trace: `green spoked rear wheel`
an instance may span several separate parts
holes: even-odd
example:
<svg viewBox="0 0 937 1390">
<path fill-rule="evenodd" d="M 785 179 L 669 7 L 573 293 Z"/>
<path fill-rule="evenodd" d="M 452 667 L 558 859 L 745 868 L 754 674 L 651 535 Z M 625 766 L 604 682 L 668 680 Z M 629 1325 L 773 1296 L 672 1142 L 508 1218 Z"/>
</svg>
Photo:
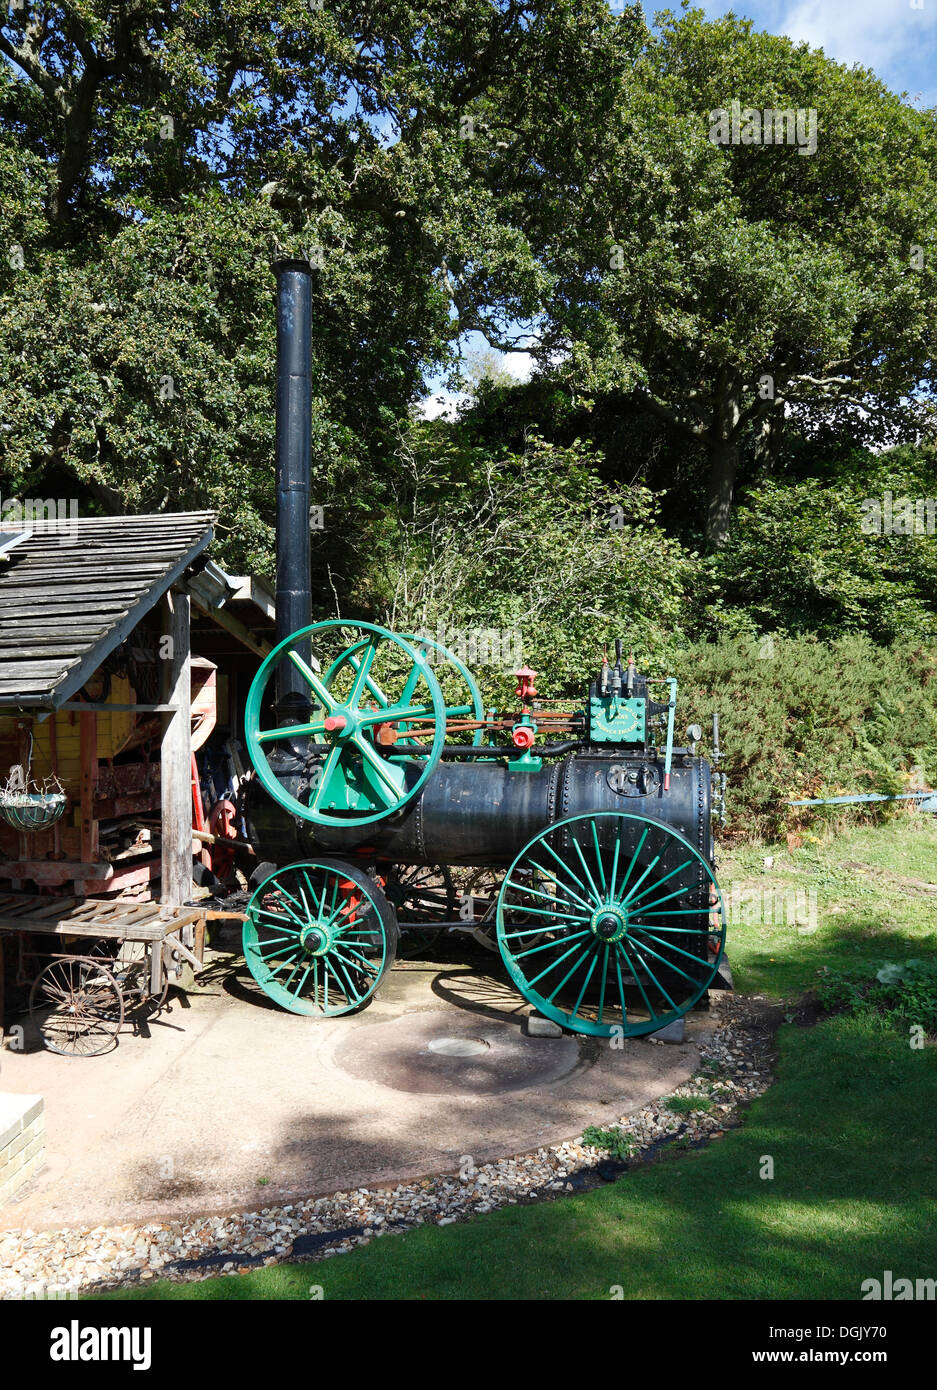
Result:
<svg viewBox="0 0 937 1390">
<path fill-rule="evenodd" d="M 723 900 L 709 863 L 681 833 L 661 822 L 633 814 L 603 813 L 570 817 L 538 833 L 516 858 L 505 878 L 498 901 L 498 941 L 503 960 L 520 991 L 541 1013 L 573 1031 L 598 1036 L 639 1036 L 657 1031 L 694 1007 L 714 980 L 724 945 L 726 924 Z"/>
<path fill-rule="evenodd" d="M 395 957 L 398 933 L 394 913 L 383 893 L 366 873 L 350 863 L 325 858 L 295 864 L 274 872 L 259 885 L 249 901 L 243 932 L 245 962 L 258 985 L 270 998 L 291 1012 L 316 1017 L 331 1017 L 358 1011 L 370 1001 Z"/>
</svg>

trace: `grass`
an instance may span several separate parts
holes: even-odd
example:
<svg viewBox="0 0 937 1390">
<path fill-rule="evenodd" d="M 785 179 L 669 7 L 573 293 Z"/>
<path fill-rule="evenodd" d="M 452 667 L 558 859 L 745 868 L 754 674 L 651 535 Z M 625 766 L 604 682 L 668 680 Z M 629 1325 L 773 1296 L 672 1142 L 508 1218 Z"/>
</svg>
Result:
<svg viewBox="0 0 937 1390">
<path fill-rule="evenodd" d="M 807 1029 L 789 1024 L 780 1030 L 778 1080 L 751 1108 L 742 1127 L 698 1151 L 639 1170 L 596 1192 L 523 1207 L 508 1207 L 449 1227 L 423 1226 L 404 1235 L 379 1238 L 343 1257 L 179 1285 L 165 1282 L 106 1295 L 113 1299 L 307 1299 L 319 1288 L 326 1299 L 608 1299 L 618 1293 L 626 1299 L 858 1299 L 862 1281 L 890 1268 L 897 1277 L 935 1277 L 937 1268 L 933 1231 L 937 1220 L 937 1179 L 932 1116 L 937 1110 L 937 1048 L 912 1049 L 906 1037 L 878 1018 L 838 1016 Z M 791 998 L 811 987 L 822 964 L 844 968 L 932 951 L 937 938 L 937 904 L 923 886 L 936 876 L 937 824 L 922 816 L 907 816 L 885 825 L 855 830 L 835 841 L 794 849 L 740 850 L 723 867 L 721 878 L 732 884 L 816 885 L 819 911 L 817 930 L 802 936 L 796 924 L 743 922 L 731 928 L 730 952 L 739 988 Z M 775 864 L 765 874 L 762 859 L 773 852 Z"/>
<path fill-rule="evenodd" d="M 727 944 L 737 990 L 793 999 L 815 985 L 820 968 L 848 969 L 914 957 L 937 944 L 937 891 L 928 891 L 928 885 L 937 885 L 937 817 L 923 813 L 902 812 L 883 824 L 850 829 L 826 840 L 789 850 L 786 846 L 743 847 L 721 857 L 718 873 L 730 915 Z M 816 920 L 811 923 L 809 892 L 816 892 Z M 769 870 L 763 866 L 766 857 L 774 858 Z"/>
</svg>

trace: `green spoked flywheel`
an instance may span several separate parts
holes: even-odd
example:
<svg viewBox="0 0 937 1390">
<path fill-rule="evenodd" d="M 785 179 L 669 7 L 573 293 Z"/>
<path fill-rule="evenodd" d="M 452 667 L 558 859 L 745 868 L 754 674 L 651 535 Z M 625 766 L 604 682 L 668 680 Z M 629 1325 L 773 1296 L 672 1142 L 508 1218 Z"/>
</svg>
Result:
<svg viewBox="0 0 937 1390">
<path fill-rule="evenodd" d="M 298 863 L 276 871 L 259 885 L 249 901 L 243 929 L 243 949 L 248 968 L 263 992 L 291 1013 L 327 1018 L 353 1012 L 368 1003 L 395 958 L 398 931 L 393 910 L 374 881 L 357 866 L 325 858 Z"/>
<path fill-rule="evenodd" d="M 275 800 L 302 819 L 329 826 L 361 825 L 381 820 L 403 807 L 419 792 L 438 760 L 446 738 L 445 701 L 424 651 L 375 624 L 330 619 L 299 630 L 268 653 L 251 685 L 245 712 L 245 734 L 249 755 L 260 782 Z M 309 692 L 310 719 L 277 725 L 266 713 L 268 685 L 282 663 L 291 663 Z M 294 750 L 302 740 L 308 741 L 303 796 L 293 794 L 268 761 L 272 751 L 287 742 Z M 314 644 L 316 661 L 309 662 L 304 654 Z"/>
<path fill-rule="evenodd" d="M 484 704 L 478 686 L 466 665 L 458 656 L 440 643 L 424 635 L 404 634 L 401 638 L 429 662 L 443 694 L 447 741 L 457 742 L 466 741 L 476 746 L 482 742 L 483 729 L 460 730 L 458 721 L 479 722 L 484 719 Z M 360 642 L 349 648 L 336 659 L 322 678 L 327 689 L 331 688 L 343 666 L 347 664 L 357 668 L 369 639 L 363 638 Z M 397 739 L 401 746 L 408 742 L 419 743 L 422 738 L 418 726 L 403 726 Z"/>
<path fill-rule="evenodd" d="M 570 817 L 542 830 L 518 855 L 504 879 L 498 902 L 497 927 L 501 956 L 520 991 L 541 1013 L 573 1031 L 600 1036 L 637 1036 L 657 1031 L 696 1005 L 714 978 L 724 946 L 726 923 L 723 899 L 709 864 L 684 835 L 666 824 L 635 814 L 600 813 Z"/>
</svg>

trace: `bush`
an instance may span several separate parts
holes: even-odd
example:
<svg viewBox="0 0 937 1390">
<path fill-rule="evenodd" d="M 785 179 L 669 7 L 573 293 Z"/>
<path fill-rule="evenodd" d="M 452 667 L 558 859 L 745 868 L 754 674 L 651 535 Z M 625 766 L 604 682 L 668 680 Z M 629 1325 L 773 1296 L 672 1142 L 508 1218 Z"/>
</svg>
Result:
<svg viewBox="0 0 937 1390">
<path fill-rule="evenodd" d="M 867 969 L 847 971 L 825 969 L 821 974 L 817 992 L 820 1003 L 829 1012 L 843 1012 L 853 1016 L 878 1016 L 901 1031 L 919 1025 L 927 1035 L 937 1035 L 937 960 L 910 959 L 900 963 L 885 963 L 872 975 Z"/>
<path fill-rule="evenodd" d="M 723 767 L 728 776 L 728 833 L 773 839 L 793 825 L 802 826 L 829 812 L 788 809 L 786 801 L 867 792 L 892 795 L 908 789 L 914 779 L 933 785 L 937 772 L 937 656 L 914 643 L 879 647 L 865 636 L 848 636 L 826 644 L 813 639 L 730 639 L 692 644 L 674 653 L 673 665 L 678 681 L 679 737 L 692 721 L 709 731 L 713 711 L 719 712 Z M 853 817 L 877 816 L 895 809 L 872 804 L 855 808 Z"/>
</svg>

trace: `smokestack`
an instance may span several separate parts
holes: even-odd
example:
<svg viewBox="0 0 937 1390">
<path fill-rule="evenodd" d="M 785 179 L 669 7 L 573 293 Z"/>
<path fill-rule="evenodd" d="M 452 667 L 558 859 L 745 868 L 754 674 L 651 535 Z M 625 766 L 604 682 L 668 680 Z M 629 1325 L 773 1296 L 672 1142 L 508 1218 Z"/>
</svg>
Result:
<svg viewBox="0 0 937 1390">
<path fill-rule="evenodd" d="M 276 479 L 276 643 L 311 622 L 310 553 L 311 345 L 311 268 L 305 260 L 278 260 L 274 265 L 277 287 Z M 277 706 L 281 718 L 308 719 L 310 688 L 292 664 L 284 661 L 277 671 Z M 308 645 L 301 650 L 305 660 L 309 660 Z"/>
</svg>

